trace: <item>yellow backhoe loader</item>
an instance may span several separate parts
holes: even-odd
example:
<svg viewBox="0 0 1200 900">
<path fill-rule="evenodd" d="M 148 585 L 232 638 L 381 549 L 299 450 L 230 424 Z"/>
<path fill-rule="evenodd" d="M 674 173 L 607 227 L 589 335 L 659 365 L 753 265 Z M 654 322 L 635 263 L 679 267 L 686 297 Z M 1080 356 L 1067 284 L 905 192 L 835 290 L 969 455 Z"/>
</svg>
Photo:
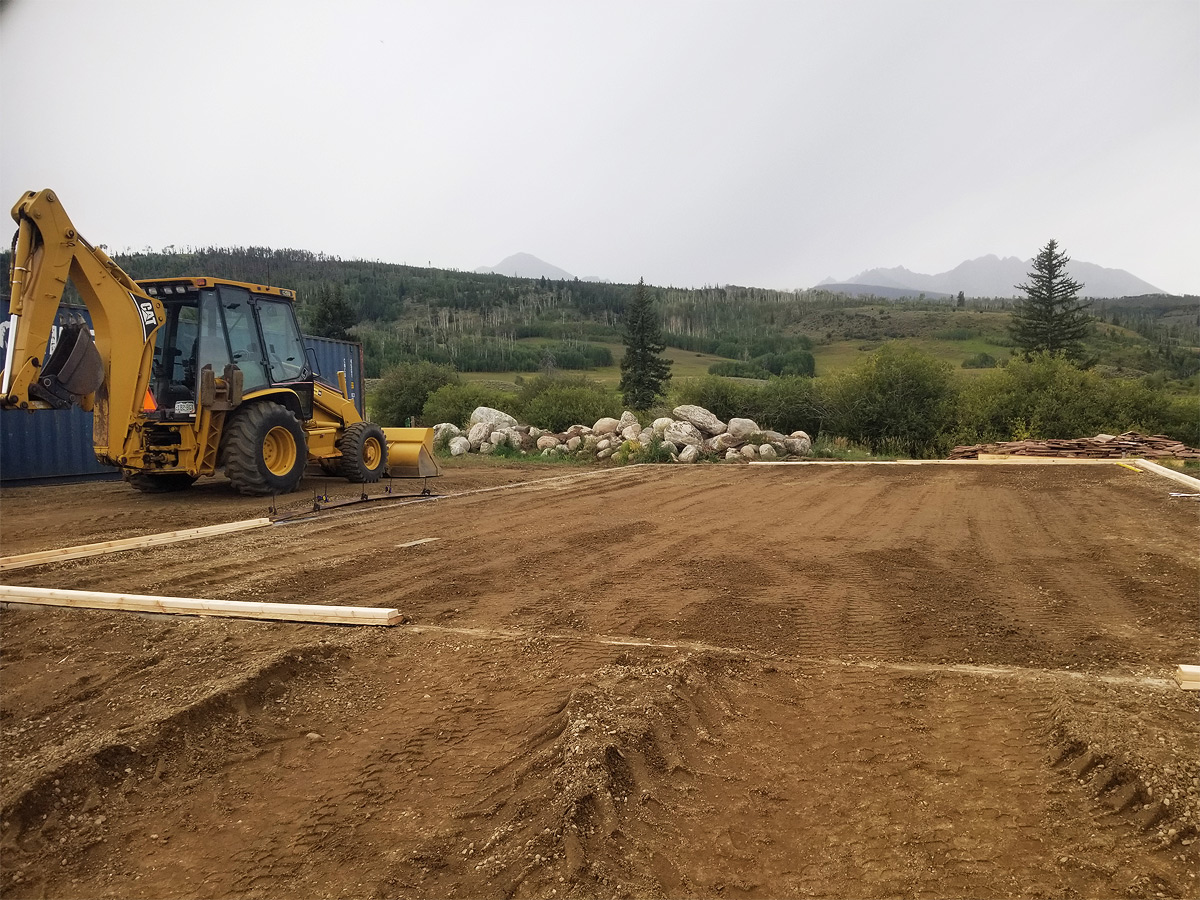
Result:
<svg viewBox="0 0 1200 900">
<path fill-rule="evenodd" d="M 0 407 L 33 410 L 77 406 L 94 411 L 94 450 L 100 462 L 121 468 L 128 483 L 143 491 L 178 490 L 221 469 L 240 493 L 261 495 L 294 491 L 309 464 L 353 482 L 374 482 L 384 476 L 425 478 L 439 474 L 432 453 L 432 428 L 383 428 L 363 420 L 347 393 L 344 373 L 338 373 L 338 387 L 315 379 L 297 322 L 293 291 L 211 277 L 162 278 L 133 281 L 105 252 L 81 238 L 53 191 L 27 192 L 11 210 L 18 227 L 13 244 L 10 306 L 0 387 Z M 56 325 L 68 281 L 75 286 L 91 316 L 91 329 L 83 319 Z"/>
</svg>

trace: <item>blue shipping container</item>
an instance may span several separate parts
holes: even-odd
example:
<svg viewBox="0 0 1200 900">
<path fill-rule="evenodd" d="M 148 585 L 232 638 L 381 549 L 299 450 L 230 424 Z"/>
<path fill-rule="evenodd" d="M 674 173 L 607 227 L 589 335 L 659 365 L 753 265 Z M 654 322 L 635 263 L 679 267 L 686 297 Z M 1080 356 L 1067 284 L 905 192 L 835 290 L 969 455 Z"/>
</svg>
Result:
<svg viewBox="0 0 1200 900">
<path fill-rule="evenodd" d="M 309 362 L 314 368 L 318 380 L 338 389 L 337 372 L 345 371 L 348 395 L 361 416 L 365 418 L 365 386 L 363 380 L 363 353 L 362 344 L 308 335 L 304 335 L 304 340 L 309 353 Z"/>
</svg>

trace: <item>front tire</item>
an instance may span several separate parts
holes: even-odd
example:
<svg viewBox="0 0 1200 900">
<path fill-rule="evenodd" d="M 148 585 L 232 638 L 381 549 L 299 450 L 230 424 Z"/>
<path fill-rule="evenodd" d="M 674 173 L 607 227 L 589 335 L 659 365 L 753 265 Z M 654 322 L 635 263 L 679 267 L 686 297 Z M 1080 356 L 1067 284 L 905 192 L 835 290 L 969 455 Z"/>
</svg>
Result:
<svg viewBox="0 0 1200 900">
<path fill-rule="evenodd" d="M 371 423 L 359 422 L 348 426 L 341 437 L 337 440 L 336 445 L 342 455 L 338 462 L 338 474 L 351 482 L 360 483 L 371 483 L 379 481 L 387 468 L 388 445 L 382 427 Z"/>
<path fill-rule="evenodd" d="M 239 493 L 250 495 L 282 494 L 294 491 L 301 480 L 307 461 L 307 444 L 303 427 L 293 414 L 278 404 L 269 401 L 256 403 L 237 411 L 226 429 L 222 455 L 225 474 Z"/>
</svg>

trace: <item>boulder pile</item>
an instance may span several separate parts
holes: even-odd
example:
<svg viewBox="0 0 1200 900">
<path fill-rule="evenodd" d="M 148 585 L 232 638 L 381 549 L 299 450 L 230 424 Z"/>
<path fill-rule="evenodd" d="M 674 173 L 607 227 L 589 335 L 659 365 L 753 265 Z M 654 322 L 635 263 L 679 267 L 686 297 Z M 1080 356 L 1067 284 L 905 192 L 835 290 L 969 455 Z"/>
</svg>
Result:
<svg viewBox="0 0 1200 900">
<path fill-rule="evenodd" d="M 732 418 L 726 423 L 701 406 L 687 405 L 674 408 L 672 416 L 657 418 L 649 425 L 642 425 L 633 413 L 626 410 L 619 419 L 605 417 L 590 425 L 574 424 L 562 432 L 551 432 L 520 424 L 514 417 L 493 408 L 479 407 L 473 413 L 466 431 L 449 422 L 434 426 L 436 446 L 446 446 L 453 456 L 494 453 L 497 447 L 510 447 L 524 454 L 573 456 L 578 458 L 604 460 L 614 456 L 631 460 L 639 457 L 690 463 L 703 459 L 764 460 L 807 456 L 811 451 L 811 439 L 803 430 L 786 435 L 761 428 L 749 418 Z"/>
</svg>

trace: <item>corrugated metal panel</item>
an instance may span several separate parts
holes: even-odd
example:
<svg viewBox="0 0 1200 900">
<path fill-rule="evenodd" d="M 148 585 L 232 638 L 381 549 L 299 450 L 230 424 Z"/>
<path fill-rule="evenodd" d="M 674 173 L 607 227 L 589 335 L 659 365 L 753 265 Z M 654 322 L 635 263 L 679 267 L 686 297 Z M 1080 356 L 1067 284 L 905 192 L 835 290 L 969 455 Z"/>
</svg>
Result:
<svg viewBox="0 0 1200 900">
<path fill-rule="evenodd" d="M 93 415 L 78 408 L 64 410 L 0 410 L 0 480 L 7 482 L 65 478 L 119 477 L 119 469 L 99 463 L 94 456 L 92 433 Z M 90 315 L 85 307 L 63 306 L 56 315 L 56 328 L 65 322 L 81 317 L 90 324 Z"/>
<path fill-rule="evenodd" d="M 0 410 L 0 479 L 6 482 L 44 479 L 105 476 L 118 477 L 119 469 L 100 464 L 94 456 L 92 436 L 92 413 L 74 408 L 66 410 Z"/>
<path fill-rule="evenodd" d="M 362 344 L 306 335 L 304 339 L 307 347 L 312 351 L 310 357 L 315 360 L 318 379 L 337 389 L 338 383 L 337 374 L 340 370 L 345 372 L 349 397 L 353 401 L 361 416 L 365 417 L 365 388 L 363 377 Z"/>
</svg>

